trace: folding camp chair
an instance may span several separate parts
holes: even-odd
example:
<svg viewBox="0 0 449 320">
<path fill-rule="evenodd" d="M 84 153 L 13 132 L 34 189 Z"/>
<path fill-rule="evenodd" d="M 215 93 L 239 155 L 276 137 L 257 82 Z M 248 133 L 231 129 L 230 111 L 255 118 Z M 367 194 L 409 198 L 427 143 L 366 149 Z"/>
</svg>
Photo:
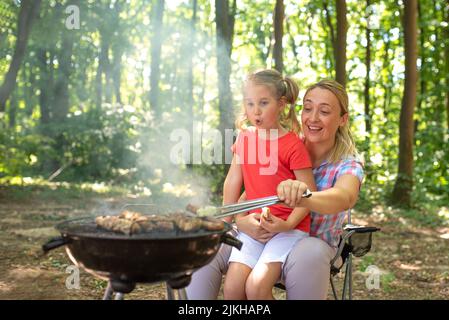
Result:
<svg viewBox="0 0 449 320">
<path fill-rule="evenodd" d="M 351 224 L 351 217 L 350 210 L 348 210 L 348 223 L 344 226 L 343 231 L 336 254 L 330 262 L 330 281 L 334 298 L 338 301 L 338 296 L 334 284 L 333 277 L 339 273 L 345 267 L 345 274 L 342 293 L 341 300 L 352 300 L 352 256 L 361 257 L 365 255 L 370 251 L 372 243 L 372 234 L 381 230 L 377 227 L 359 226 Z M 279 282 L 276 286 L 277 287 L 285 290 L 285 286 Z M 337 262 L 340 265 L 336 265 Z"/>
<path fill-rule="evenodd" d="M 372 234 L 381 230 L 377 227 L 359 226 L 351 224 L 351 219 L 350 210 L 348 210 L 348 224 L 344 226 L 338 249 L 336 254 L 330 263 L 331 272 L 330 275 L 330 281 L 334 297 L 337 301 L 338 298 L 333 279 L 345 266 L 345 273 L 341 298 L 341 300 L 352 300 L 352 256 L 361 257 L 365 255 L 370 251 L 372 244 Z M 338 266 L 335 265 L 341 256 L 341 264 Z"/>
</svg>

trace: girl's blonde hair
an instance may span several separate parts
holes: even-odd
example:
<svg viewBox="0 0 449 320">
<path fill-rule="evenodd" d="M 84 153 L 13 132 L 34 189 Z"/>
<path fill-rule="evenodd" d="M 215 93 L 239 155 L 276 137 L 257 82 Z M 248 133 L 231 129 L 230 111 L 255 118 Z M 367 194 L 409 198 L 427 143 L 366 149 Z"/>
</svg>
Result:
<svg viewBox="0 0 449 320">
<path fill-rule="evenodd" d="M 310 91 L 316 88 L 326 89 L 334 94 L 339 102 L 340 108 L 340 117 L 348 113 L 348 120 L 343 126 L 339 126 L 336 134 L 335 143 L 328 157 L 328 162 L 335 163 L 346 157 L 351 156 L 359 158 L 359 155 L 350 129 L 349 116 L 349 101 L 347 93 L 343 86 L 334 80 L 325 79 L 314 84 L 307 89 L 304 95 L 304 99 Z"/>
<path fill-rule="evenodd" d="M 287 107 L 281 112 L 279 121 L 281 126 L 296 133 L 299 133 L 301 129 L 295 110 L 295 106 L 299 93 L 299 88 L 295 81 L 288 77 L 284 77 L 277 70 L 270 69 L 266 69 L 258 71 L 252 73 L 247 76 L 244 82 L 244 87 L 249 81 L 257 85 L 265 85 L 272 91 L 276 99 L 284 98 L 286 102 Z M 235 124 L 237 129 L 242 130 L 247 126 L 248 121 L 244 105 L 242 103 L 242 108 L 240 113 L 236 118 Z"/>
</svg>

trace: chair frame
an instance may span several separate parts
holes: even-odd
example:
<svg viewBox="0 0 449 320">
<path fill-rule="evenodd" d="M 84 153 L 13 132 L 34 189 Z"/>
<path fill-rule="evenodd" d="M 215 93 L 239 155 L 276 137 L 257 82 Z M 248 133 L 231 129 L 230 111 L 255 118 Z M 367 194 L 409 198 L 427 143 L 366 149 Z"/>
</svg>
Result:
<svg viewBox="0 0 449 320">
<path fill-rule="evenodd" d="M 341 238 L 336 254 L 330 263 L 331 272 L 330 275 L 330 281 L 332 290 L 335 300 L 339 300 L 338 295 L 335 289 L 333 278 L 336 274 L 338 274 L 345 264 L 346 262 L 345 270 L 345 274 L 342 293 L 341 300 L 352 300 L 352 248 L 348 245 L 347 241 L 351 238 L 353 234 L 358 233 L 373 233 L 381 230 L 380 228 L 374 227 L 359 226 L 351 224 L 351 212 L 349 208 L 348 213 L 348 224 L 345 225 L 344 229 L 346 232 Z M 343 260 L 342 263 L 339 267 L 335 265 L 336 262 L 341 256 Z M 371 245 L 367 252 L 362 255 L 364 255 L 370 251 Z M 346 257 L 342 256 L 345 251 Z"/>
</svg>

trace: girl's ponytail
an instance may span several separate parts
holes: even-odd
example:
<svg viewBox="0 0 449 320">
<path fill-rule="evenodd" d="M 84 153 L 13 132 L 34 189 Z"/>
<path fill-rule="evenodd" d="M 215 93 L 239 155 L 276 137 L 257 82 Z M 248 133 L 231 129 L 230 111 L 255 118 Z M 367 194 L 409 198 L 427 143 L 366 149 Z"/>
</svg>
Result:
<svg viewBox="0 0 449 320">
<path fill-rule="evenodd" d="M 297 99 L 299 94 L 299 88 L 296 82 L 292 79 L 286 76 L 282 81 L 285 88 L 284 94 L 281 96 L 285 97 L 285 101 L 287 105 L 284 112 L 281 115 L 281 124 L 297 134 L 301 131 L 301 127 L 297 117 L 295 108 Z"/>
</svg>

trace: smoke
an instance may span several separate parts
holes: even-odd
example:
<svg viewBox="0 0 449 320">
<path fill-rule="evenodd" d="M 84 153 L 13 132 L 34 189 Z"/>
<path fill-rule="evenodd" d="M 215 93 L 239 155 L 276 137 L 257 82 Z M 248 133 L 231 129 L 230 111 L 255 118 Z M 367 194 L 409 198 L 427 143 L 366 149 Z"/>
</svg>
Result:
<svg viewBox="0 0 449 320">
<path fill-rule="evenodd" d="M 194 171 L 192 166 L 203 165 L 209 165 L 203 163 L 203 154 L 207 153 L 209 149 L 203 147 L 201 136 L 197 134 L 198 128 L 189 128 L 193 123 L 192 118 L 177 112 L 163 114 L 160 122 L 152 118 L 146 127 L 141 129 L 140 140 L 142 152 L 139 157 L 137 166 L 146 186 L 150 191 L 148 201 L 163 206 L 182 209 L 189 203 L 203 205 L 210 203 L 212 195 L 210 191 L 213 182 L 211 178 Z"/>
</svg>

